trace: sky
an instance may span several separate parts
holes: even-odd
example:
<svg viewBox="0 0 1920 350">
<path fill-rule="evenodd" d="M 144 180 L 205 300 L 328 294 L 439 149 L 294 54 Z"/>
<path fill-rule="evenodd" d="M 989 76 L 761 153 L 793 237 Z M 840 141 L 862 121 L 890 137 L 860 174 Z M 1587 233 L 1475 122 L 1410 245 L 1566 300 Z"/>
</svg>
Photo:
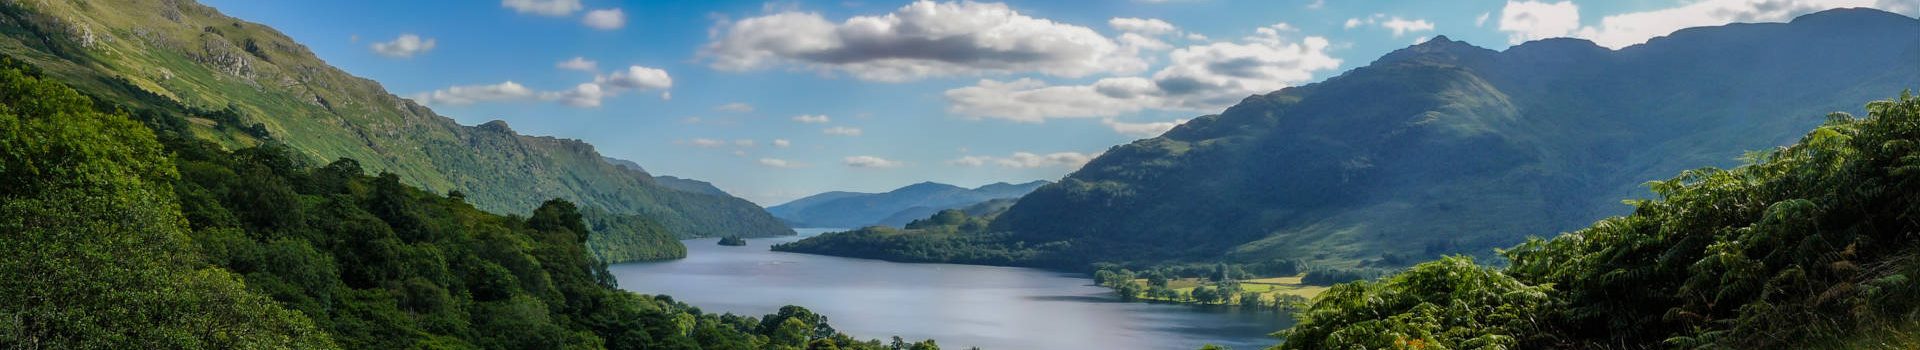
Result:
<svg viewBox="0 0 1920 350">
<path fill-rule="evenodd" d="M 954 2 L 944 1 L 640 1 L 584 0 L 303 1 L 203 0 L 228 15 L 274 27 L 304 44 L 329 63 L 468 125 L 503 119 L 519 133 L 585 140 L 607 156 L 635 161 L 652 173 L 705 180 L 740 197 L 768 206 L 824 191 L 881 192 L 925 180 L 971 187 L 991 183 L 1059 179 L 1110 147 L 1154 136 L 1187 119 L 1216 112 L 1249 95 L 1320 81 L 1437 35 L 1493 49 L 1553 37 L 1580 37 L 1617 50 L 1682 28 L 1741 22 L 1782 22 L 1799 15 L 1836 7 L 1871 7 L 1920 16 L 1920 0 L 1734 0 L 1478 1 L 1171 0 Z"/>
</svg>

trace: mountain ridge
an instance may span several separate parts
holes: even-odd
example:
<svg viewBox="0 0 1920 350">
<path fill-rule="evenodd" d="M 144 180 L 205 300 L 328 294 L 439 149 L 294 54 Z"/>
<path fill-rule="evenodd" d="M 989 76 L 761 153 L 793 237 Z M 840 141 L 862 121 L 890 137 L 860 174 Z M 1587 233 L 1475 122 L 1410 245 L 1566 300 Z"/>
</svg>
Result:
<svg viewBox="0 0 1920 350">
<path fill-rule="evenodd" d="M 675 235 L 683 237 L 731 235 L 766 236 L 792 233 L 753 203 L 735 197 L 669 189 L 644 172 L 632 173 L 603 159 L 593 145 L 574 139 L 519 134 L 501 120 L 466 127 L 411 100 L 387 92 L 378 82 L 355 76 L 328 65 L 307 48 L 272 28 L 229 17 L 210 7 L 188 1 L 7 3 L 1 4 L 0 52 L 31 63 L 85 91 L 144 107 L 162 106 L 151 99 L 165 99 L 209 110 L 189 113 L 194 135 L 233 149 L 274 142 L 292 146 L 311 163 L 322 163 L 339 158 L 355 158 L 373 172 L 394 172 L 407 183 L 435 192 L 459 191 L 479 208 L 498 213 L 526 212 L 551 197 L 560 197 L 616 215 L 640 215 L 659 222 Z"/>
<path fill-rule="evenodd" d="M 1060 242 L 1069 266 L 1122 256 L 1144 261 L 1303 259 L 1331 266 L 1392 266 L 1418 257 L 1452 253 L 1491 254 L 1487 248 L 1510 246 L 1526 236 L 1566 231 L 1625 210 L 1617 200 L 1648 196 L 1640 181 L 1703 165 L 1728 166 L 1745 152 L 1789 143 L 1822 120 L 1803 117 L 1838 110 L 1855 111 L 1863 101 L 1919 84 L 1920 20 L 1873 10 L 1837 10 L 1808 15 L 1791 22 L 1686 29 L 1640 45 L 1610 51 L 1579 39 L 1536 40 L 1498 52 L 1442 37 L 1387 54 L 1370 64 L 1322 81 L 1252 96 L 1219 114 L 1195 118 L 1158 137 L 1114 147 L 1057 183 L 1034 191 L 993 222 L 993 230 L 1013 233 L 1011 240 L 1027 246 Z"/>
<path fill-rule="evenodd" d="M 768 208 L 769 212 L 796 227 L 854 228 L 877 225 L 899 227 L 945 209 L 957 209 L 996 199 L 1016 198 L 1050 182 L 1041 180 L 1017 184 L 998 182 L 970 188 L 928 181 L 911 184 L 887 192 L 871 193 L 832 191 L 801 198 Z"/>
</svg>

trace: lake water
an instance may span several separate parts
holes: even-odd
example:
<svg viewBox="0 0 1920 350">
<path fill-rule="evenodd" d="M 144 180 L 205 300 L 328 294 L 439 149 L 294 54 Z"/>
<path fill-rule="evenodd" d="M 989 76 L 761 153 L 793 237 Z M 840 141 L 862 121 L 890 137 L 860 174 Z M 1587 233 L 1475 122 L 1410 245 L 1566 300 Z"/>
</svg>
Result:
<svg viewBox="0 0 1920 350">
<path fill-rule="evenodd" d="M 717 246 L 717 239 L 687 240 L 688 258 L 675 261 L 619 264 L 609 267 L 622 288 L 648 294 L 666 294 L 707 311 L 759 316 L 777 311 L 782 305 L 800 305 L 827 316 L 832 327 L 862 339 L 884 339 L 896 335 L 912 340 L 935 338 L 944 349 L 965 349 L 972 346 L 991 349 L 1195 349 L 1208 342 L 1242 350 L 1261 349 L 1278 342 L 1266 335 L 1290 325 L 1290 318 L 1279 313 L 1220 307 L 1120 302 L 1105 288 L 1095 286 L 1083 275 L 1032 269 L 942 264 L 912 264 L 768 251 L 769 245 L 800 239 L 793 237 L 750 239 L 745 247 Z M 800 230 L 803 237 L 825 230 Z"/>
</svg>

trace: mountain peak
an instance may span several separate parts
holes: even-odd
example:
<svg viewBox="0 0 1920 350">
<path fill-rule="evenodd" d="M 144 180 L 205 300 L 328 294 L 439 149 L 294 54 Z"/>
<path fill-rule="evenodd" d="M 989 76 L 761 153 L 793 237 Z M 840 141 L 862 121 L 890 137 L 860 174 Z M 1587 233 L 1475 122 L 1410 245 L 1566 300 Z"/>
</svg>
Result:
<svg viewBox="0 0 1920 350">
<path fill-rule="evenodd" d="M 1448 63 L 1456 63 L 1463 59 L 1485 56 L 1497 53 L 1492 50 L 1475 46 L 1466 42 L 1453 40 L 1445 35 L 1440 35 L 1421 43 L 1388 53 L 1373 63 L 1377 64 L 1410 61 L 1424 61 Z"/>
<path fill-rule="evenodd" d="M 504 120 L 493 120 L 477 126 L 478 129 L 483 130 L 509 134 L 513 134 L 513 131 Z"/>
</svg>

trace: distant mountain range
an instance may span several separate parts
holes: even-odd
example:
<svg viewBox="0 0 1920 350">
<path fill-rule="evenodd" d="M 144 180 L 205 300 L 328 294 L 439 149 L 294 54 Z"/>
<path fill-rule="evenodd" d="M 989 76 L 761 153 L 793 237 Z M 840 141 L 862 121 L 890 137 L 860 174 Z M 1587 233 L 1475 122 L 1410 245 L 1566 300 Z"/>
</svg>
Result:
<svg viewBox="0 0 1920 350">
<path fill-rule="evenodd" d="M 795 227 L 854 228 L 878 225 L 900 227 L 911 221 L 925 218 L 941 210 L 962 208 L 994 200 L 1017 198 L 1052 182 L 1034 181 L 1020 184 L 996 183 L 970 189 L 942 183 L 923 182 L 882 193 L 828 192 L 802 198 L 783 204 L 767 208 L 768 212 Z"/>
<path fill-rule="evenodd" d="M 1871 9 L 1840 9 L 1806 15 L 1787 23 L 1741 24 L 1687 29 L 1615 51 L 1578 39 L 1541 39 L 1498 52 L 1442 37 L 1385 55 L 1372 63 L 1321 82 L 1250 97 L 1220 114 L 1198 117 L 1162 135 L 1113 148 L 1064 179 L 1025 196 L 992 223 L 992 231 L 1012 233 L 1007 246 L 1055 245 L 1059 250 L 1042 254 L 1068 265 L 1108 260 L 1179 261 L 1298 259 L 1334 266 L 1396 266 L 1445 253 L 1491 254 L 1492 248 L 1512 246 L 1529 236 L 1552 236 L 1631 209 L 1620 200 L 1652 196 L 1642 184 L 1698 167 L 1737 165 L 1746 153 L 1787 145 L 1824 121 L 1820 116 L 1836 110 L 1861 114 L 1861 104 L 1920 86 L 1920 20 Z"/>
<path fill-rule="evenodd" d="M 321 165 L 339 158 L 354 158 L 369 171 L 395 173 L 406 183 L 436 193 L 461 192 L 472 205 L 495 213 L 524 214 L 550 198 L 563 198 L 607 215 L 636 215 L 656 222 L 677 237 L 736 235 L 757 236 L 792 234 L 790 229 L 749 201 L 683 186 L 677 179 L 657 179 L 641 170 L 623 168 L 607 161 L 590 145 L 578 140 L 517 134 L 501 120 L 466 127 L 421 105 L 385 91 L 380 84 L 331 67 L 298 42 L 269 27 L 228 17 L 212 8 L 187 1 L 123 1 L 107 6 L 84 2 L 5 2 L 0 8 L 0 53 L 33 65 L 91 95 L 148 109 L 185 104 L 193 135 L 236 149 L 275 141 L 290 146 L 309 162 Z"/>
</svg>

